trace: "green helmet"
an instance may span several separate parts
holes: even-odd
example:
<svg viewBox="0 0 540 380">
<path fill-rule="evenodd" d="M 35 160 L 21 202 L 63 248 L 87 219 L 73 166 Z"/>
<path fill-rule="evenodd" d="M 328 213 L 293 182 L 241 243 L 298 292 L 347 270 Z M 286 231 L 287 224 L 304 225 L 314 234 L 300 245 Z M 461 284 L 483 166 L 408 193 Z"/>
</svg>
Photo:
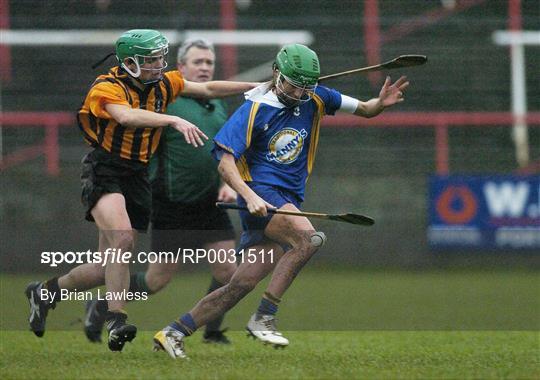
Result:
<svg viewBox="0 0 540 380">
<path fill-rule="evenodd" d="M 276 57 L 276 66 L 280 73 L 290 82 L 299 86 L 316 86 L 320 73 L 320 69 L 319 60 L 316 53 L 305 45 L 297 44 L 290 44 L 284 46 L 279 52 Z"/>
<path fill-rule="evenodd" d="M 168 52 L 169 41 L 165 36 L 158 31 L 146 29 L 135 29 L 123 33 L 116 42 L 116 56 L 122 68 L 128 72 L 132 77 L 139 78 L 141 70 L 145 70 L 142 66 L 147 58 L 156 56 L 157 55 L 165 57 Z M 137 66 L 137 71 L 133 72 L 124 62 L 126 58 L 131 60 Z M 156 69 L 145 69 L 148 70 L 159 70 L 163 71 L 167 66 L 167 62 L 165 60 L 163 67 Z"/>
</svg>

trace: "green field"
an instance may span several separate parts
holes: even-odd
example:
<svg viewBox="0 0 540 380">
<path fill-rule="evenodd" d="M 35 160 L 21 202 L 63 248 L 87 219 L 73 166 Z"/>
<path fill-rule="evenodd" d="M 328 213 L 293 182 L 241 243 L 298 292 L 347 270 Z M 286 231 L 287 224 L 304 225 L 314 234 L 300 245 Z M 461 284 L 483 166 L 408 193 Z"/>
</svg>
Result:
<svg viewBox="0 0 540 380">
<path fill-rule="evenodd" d="M 20 332 L 2 332 L 2 378 L 168 378 L 197 379 L 206 378 L 255 379 L 307 378 L 456 378 L 502 378 L 531 379 L 540 377 L 538 358 L 538 337 L 535 333 L 517 332 L 343 332 L 291 332 L 287 334 L 293 343 L 285 350 L 275 350 L 247 339 L 241 332 L 232 333 L 233 346 L 227 347 L 215 347 L 201 343 L 199 335 L 188 340 L 189 361 L 170 359 L 165 353 L 155 353 L 150 350 L 151 333 L 143 333 L 120 354 L 107 352 L 104 346 L 88 344 L 82 335 L 75 332 L 53 332 L 44 339 L 35 338 L 26 333 L 22 337 Z"/>
<path fill-rule="evenodd" d="M 168 288 L 148 301 L 128 305 L 130 320 L 142 330 L 135 341 L 118 354 L 108 352 L 105 345 L 88 344 L 81 331 L 83 303 L 78 301 L 62 303 L 50 313 L 45 338 L 39 339 L 26 330 L 27 305 L 23 293 L 25 283 L 36 276 L 0 275 L 1 315 L 1 378 L 228 378 L 494 378 L 539 379 L 540 375 L 540 321 L 539 278 L 535 271 L 437 271 L 417 272 L 308 268 L 296 281 L 281 306 L 278 324 L 292 343 L 286 350 L 276 350 L 247 338 L 241 330 L 258 302 L 262 287 L 244 300 L 227 315 L 224 326 L 230 326 L 233 345 L 226 347 L 202 344 L 200 332 L 187 340 L 186 349 L 191 361 L 174 361 L 165 354 L 151 352 L 151 339 L 154 332 L 184 311 L 205 292 L 209 275 L 196 273 L 180 274 Z"/>
</svg>

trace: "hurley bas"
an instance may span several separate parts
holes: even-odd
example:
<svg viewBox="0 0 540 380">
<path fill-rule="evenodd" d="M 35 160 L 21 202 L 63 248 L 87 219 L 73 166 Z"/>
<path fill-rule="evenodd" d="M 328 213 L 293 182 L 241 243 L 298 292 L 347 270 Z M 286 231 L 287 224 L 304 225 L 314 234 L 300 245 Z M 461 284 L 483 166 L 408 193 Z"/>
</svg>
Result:
<svg viewBox="0 0 540 380">
<path fill-rule="evenodd" d="M 148 292 L 131 292 L 127 290 L 124 290 L 120 292 L 110 292 L 108 291 L 102 292 L 101 289 L 97 289 L 97 294 L 95 295 L 90 291 L 70 291 L 62 288 L 60 292 L 52 292 L 42 288 L 40 292 L 41 301 L 47 301 L 52 302 L 56 300 L 64 301 L 69 300 L 86 301 L 95 299 L 98 300 L 115 300 L 136 301 L 140 300 L 144 301 L 148 300 Z"/>
</svg>

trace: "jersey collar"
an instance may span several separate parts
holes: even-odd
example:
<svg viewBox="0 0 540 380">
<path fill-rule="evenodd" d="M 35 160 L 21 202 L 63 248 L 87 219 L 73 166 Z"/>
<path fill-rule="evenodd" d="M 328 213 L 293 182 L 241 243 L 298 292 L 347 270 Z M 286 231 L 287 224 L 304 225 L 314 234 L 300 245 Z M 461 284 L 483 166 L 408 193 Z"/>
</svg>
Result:
<svg viewBox="0 0 540 380">
<path fill-rule="evenodd" d="M 245 99 L 254 102 L 263 103 L 271 106 L 280 109 L 285 107 L 278 99 L 274 92 L 270 90 L 272 84 L 268 82 L 261 85 L 245 93 L 244 92 Z"/>
</svg>

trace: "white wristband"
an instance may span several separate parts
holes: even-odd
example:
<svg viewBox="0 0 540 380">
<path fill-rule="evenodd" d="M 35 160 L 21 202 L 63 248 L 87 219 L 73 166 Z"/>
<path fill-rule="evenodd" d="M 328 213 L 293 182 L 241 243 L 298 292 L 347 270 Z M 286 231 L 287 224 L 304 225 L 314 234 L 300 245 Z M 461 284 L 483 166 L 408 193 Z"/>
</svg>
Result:
<svg viewBox="0 0 540 380">
<path fill-rule="evenodd" d="M 341 96 L 342 99 L 341 104 L 339 111 L 348 112 L 346 113 L 354 114 L 358 106 L 360 101 L 359 100 L 343 94 Z"/>
</svg>

